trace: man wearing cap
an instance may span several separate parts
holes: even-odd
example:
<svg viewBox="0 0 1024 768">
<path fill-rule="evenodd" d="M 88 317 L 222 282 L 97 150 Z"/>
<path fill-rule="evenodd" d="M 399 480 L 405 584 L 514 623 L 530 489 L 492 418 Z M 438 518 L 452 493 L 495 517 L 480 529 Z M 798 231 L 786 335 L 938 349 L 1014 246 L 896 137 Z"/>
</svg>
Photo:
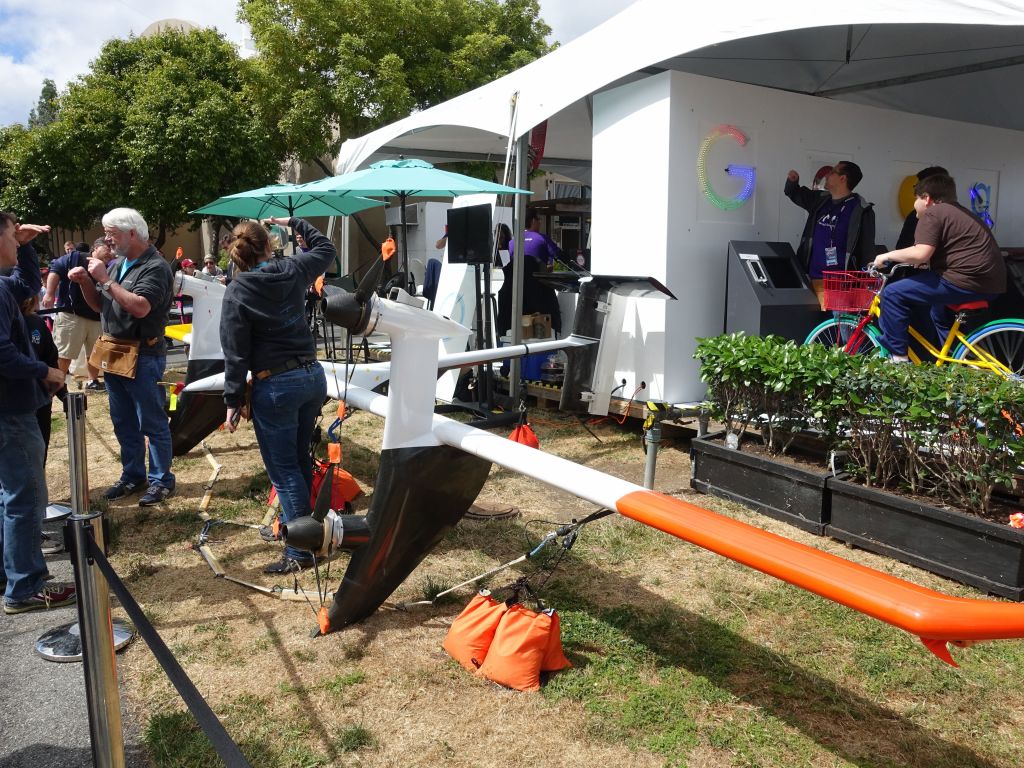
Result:
<svg viewBox="0 0 1024 768">
<path fill-rule="evenodd" d="M 204 265 L 201 271 L 201 275 L 206 277 L 219 279 L 220 282 L 224 282 L 224 271 L 218 266 L 216 257 L 212 254 L 207 254 L 204 259 Z"/>
<path fill-rule="evenodd" d="M 100 314 L 92 309 L 83 296 L 81 287 L 68 278 L 69 270 L 79 266 L 86 267 L 90 256 L 109 262 L 113 254 L 100 237 L 93 244 L 92 249 L 84 242 L 78 244 L 63 256 L 51 262 L 46 282 L 46 291 L 41 303 L 44 309 L 56 307 L 58 311 L 54 323 L 54 342 L 58 351 L 58 368 L 66 374 L 69 369 L 71 361 L 77 358 L 84 347 L 87 357 L 101 334 Z M 99 370 L 88 362 L 89 381 L 84 385 L 87 390 L 104 391 L 105 385 L 99 378 Z"/>
<path fill-rule="evenodd" d="M 180 263 L 181 269 L 186 275 L 193 276 L 195 275 L 195 263 L 190 259 L 183 259 Z"/>
</svg>

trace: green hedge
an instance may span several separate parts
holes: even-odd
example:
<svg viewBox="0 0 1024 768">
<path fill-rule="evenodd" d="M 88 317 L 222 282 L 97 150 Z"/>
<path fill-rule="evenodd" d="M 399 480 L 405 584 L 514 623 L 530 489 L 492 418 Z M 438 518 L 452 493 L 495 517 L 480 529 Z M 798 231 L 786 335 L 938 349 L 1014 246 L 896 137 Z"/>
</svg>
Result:
<svg viewBox="0 0 1024 768">
<path fill-rule="evenodd" d="M 848 453 L 852 471 L 870 486 L 901 489 L 932 496 L 969 511 L 989 510 L 993 488 L 1012 485 L 1013 476 L 1024 460 L 1024 383 L 962 366 L 919 366 L 894 364 L 880 358 L 855 357 L 820 345 L 800 346 L 775 337 L 762 338 L 735 334 L 699 339 L 695 357 L 699 359 L 712 413 L 739 437 L 749 425 L 760 429 L 769 452 L 786 452 L 796 434 L 807 429 L 819 430 L 830 448 Z"/>
</svg>

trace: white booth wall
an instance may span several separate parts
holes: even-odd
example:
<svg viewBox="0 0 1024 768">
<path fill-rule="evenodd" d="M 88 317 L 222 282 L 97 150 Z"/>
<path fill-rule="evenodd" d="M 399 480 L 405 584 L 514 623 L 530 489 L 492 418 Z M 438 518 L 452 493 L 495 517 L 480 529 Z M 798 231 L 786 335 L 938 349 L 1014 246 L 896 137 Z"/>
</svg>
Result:
<svg viewBox="0 0 1024 768">
<path fill-rule="evenodd" d="M 1004 246 L 1024 245 L 1024 133 L 869 107 L 671 71 L 594 95 L 593 147 L 592 268 L 596 274 L 650 275 L 663 282 L 677 296 L 678 301 L 630 300 L 620 334 L 605 329 L 617 348 L 613 375 L 605 377 L 616 384 L 625 379 L 627 394 L 645 380 L 649 386 L 642 396 L 680 403 L 699 401 L 706 394 L 693 355 L 697 337 L 716 335 L 724 331 L 726 254 L 729 240 L 787 241 L 796 246 L 807 215 L 782 194 L 787 172 L 793 167 L 809 187 L 817 168 L 843 158 L 855 161 L 865 174 L 856 191 L 875 204 L 876 242 L 893 247 L 903 220 L 898 207 L 898 190 L 905 177 L 928 165 L 943 165 L 956 178 L 961 203 L 969 207 L 968 189 L 977 181 L 991 186 L 995 238 Z M 729 138 L 716 141 L 707 155 L 706 170 L 718 196 L 733 198 L 743 186 L 741 178 L 724 174 L 728 164 L 756 167 L 756 187 L 750 199 L 736 210 L 721 210 L 711 204 L 698 183 L 697 160 L 702 143 L 715 127 L 723 124 L 738 127 L 749 140 L 744 146 Z"/>
</svg>

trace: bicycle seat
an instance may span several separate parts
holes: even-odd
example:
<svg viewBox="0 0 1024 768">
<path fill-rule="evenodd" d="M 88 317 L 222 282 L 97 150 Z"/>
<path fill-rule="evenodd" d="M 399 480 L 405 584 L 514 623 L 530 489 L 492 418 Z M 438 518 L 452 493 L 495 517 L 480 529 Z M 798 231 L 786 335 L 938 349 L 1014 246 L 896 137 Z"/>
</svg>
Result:
<svg viewBox="0 0 1024 768">
<path fill-rule="evenodd" d="M 955 312 L 965 312 L 983 310 L 988 308 L 989 304 L 988 300 L 977 300 L 963 303 L 946 305 L 947 308 Z"/>
</svg>

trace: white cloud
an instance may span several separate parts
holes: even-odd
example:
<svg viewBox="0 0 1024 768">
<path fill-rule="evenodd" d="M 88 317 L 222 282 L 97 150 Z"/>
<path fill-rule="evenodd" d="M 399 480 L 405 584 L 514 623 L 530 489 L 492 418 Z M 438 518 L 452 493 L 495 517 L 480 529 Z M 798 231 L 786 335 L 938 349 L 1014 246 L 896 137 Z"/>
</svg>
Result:
<svg viewBox="0 0 1024 768">
<path fill-rule="evenodd" d="M 244 46 L 250 36 L 247 27 L 236 20 L 237 4 L 232 0 L 116 0 L 102 3 L 91 0 L 0 0 L 0 83 L 4 83 L 3 98 L 0 102 L 0 126 L 25 121 L 37 101 L 45 78 L 54 80 L 59 89 L 86 72 L 107 39 L 140 33 L 153 22 L 170 18 L 183 19 L 201 26 L 215 27 L 237 45 Z M 541 0 L 541 15 L 553 30 L 551 39 L 566 43 L 631 4 L 635 0 Z"/>
<path fill-rule="evenodd" d="M 551 40 L 565 44 L 606 20 L 638 0 L 588 0 L 584 3 L 577 0 L 540 0 L 541 16 L 552 29 Z"/>
<path fill-rule="evenodd" d="M 36 105 L 45 77 L 54 80 L 59 89 L 88 71 L 90 62 L 96 57 L 107 40 L 140 33 L 153 22 L 170 18 L 183 19 L 202 26 L 215 27 L 240 46 L 249 38 L 247 27 L 236 21 L 236 3 L 231 0 L 121 0 L 103 3 L 78 0 L 0 0 L 0 82 L 4 83 L 4 97 L 0 103 L 0 125 L 26 121 L 30 110 Z"/>
</svg>

